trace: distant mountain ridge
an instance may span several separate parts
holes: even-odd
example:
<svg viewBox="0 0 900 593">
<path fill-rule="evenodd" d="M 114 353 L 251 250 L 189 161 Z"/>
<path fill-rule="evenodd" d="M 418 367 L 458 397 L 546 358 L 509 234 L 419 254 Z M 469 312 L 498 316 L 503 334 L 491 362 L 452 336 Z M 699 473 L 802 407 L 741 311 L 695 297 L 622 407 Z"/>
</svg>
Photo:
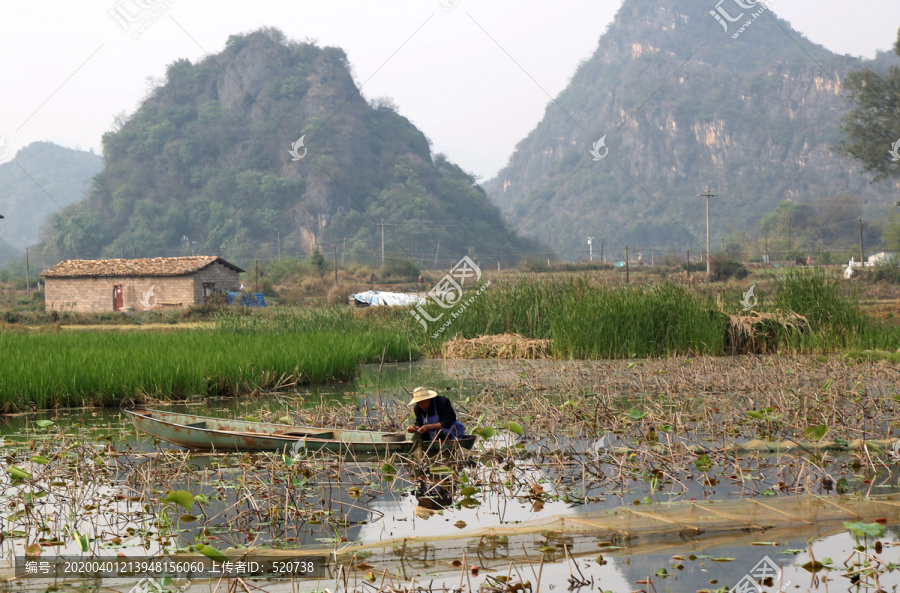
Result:
<svg viewBox="0 0 900 593">
<path fill-rule="evenodd" d="M 201 254 L 220 255 L 238 263 L 278 255 L 305 255 L 319 248 L 331 255 L 380 263 L 383 235 L 386 257 L 413 258 L 429 265 L 497 251 L 505 243 L 518 252 L 526 243 L 509 233 L 499 212 L 469 174 L 441 155 L 432 156 L 428 139 L 387 101 L 368 102 L 358 93 L 343 50 L 287 40 L 279 30 L 267 29 L 230 37 L 223 52 L 196 63 L 181 59 L 168 67 L 166 79 L 118 129 L 103 135 L 105 167 L 96 179 L 88 199 L 71 210 L 70 217 L 56 216 L 43 237 L 47 247 L 79 257 L 126 255 L 140 257 Z"/>
<path fill-rule="evenodd" d="M 632 246 L 705 248 L 705 202 L 696 196 L 708 185 L 719 197 L 713 203 L 711 226 L 716 247 L 721 236 L 755 225 L 784 199 L 807 202 L 859 191 L 866 217 L 880 218 L 885 206 L 897 200 L 900 184 L 882 183 L 868 187 L 860 165 L 829 150 L 841 141 L 840 118 L 850 107 L 841 96 L 841 80 L 848 72 L 865 67 L 880 69 L 899 63 L 896 55 L 885 53 L 872 62 L 835 54 L 809 41 L 760 4 L 747 11 L 731 0 L 720 3 L 692 0 L 626 0 L 592 56 L 581 64 L 567 88 L 548 106 L 542 122 L 518 144 L 507 166 L 484 187 L 513 225 L 521 225 L 524 234 L 546 240 L 567 259 L 583 258 L 588 235 L 617 248 L 629 242 Z M 594 157 L 589 150 L 603 137 L 605 146 Z M 847 233 L 854 233 L 856 227 L 847 223 Z"/>
<path fill-rule="evenodd" d="M 18 151 L 13 160 L 0 165 L 0 213 L 6 217 L 0 224 L 0 237 L 17 250 L 38 242 L 40 229 L 55 212 L 84 198 L 88 191 L 91 178 L 102 170 L 102 157 L 89 152 L 65 148 L 49 142 L 35 142 Z"/>
</svg>

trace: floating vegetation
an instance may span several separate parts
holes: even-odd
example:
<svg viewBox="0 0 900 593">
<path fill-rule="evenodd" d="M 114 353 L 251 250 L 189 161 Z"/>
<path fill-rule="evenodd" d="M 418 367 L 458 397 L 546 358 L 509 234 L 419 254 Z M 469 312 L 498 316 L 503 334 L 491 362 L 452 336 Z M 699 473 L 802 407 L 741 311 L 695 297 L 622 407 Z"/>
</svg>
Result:
<svg viewBox="0 0 900 593">
<path fill-rule="evenodd" d="M 638 361 L 497 360 L 426 363 L 445 369 L 460 419 L 484 439 L 470 456 L 417 460 L 396 455 L 373 462 L 311 453 L 300 448 L 272 454 L 218 453 L 202 455 L 150 443 L 117 418 L 91 427 L 54 417 L 6 439 L 0 459 L 1 503 L 5 516 L 0 551 L 20 553 L 27 548 L 71 553 L 144 555 L 164 550 L 191 558 L 269 554 L 315 558 L 315 574 L 295 575 L 299 590 L 386 591 L 404 590 L 537 591 L 556 583 L 582 583 L 627 573 L 629 582 L 671 579 L 671 590 L 685 590 L 690 565 L 738 564 L 717 577 L 735 579 L 764 556 L 791 551 L 790 562 L 807 563 L 805 539 L 857 529 L 868 554 L 851 560 L 863 580 L 885 584 L 884 573 L 864 563 L 884 536 L 867 535 L 876 519 L 896 517 L 895 425 L 900 425 L 900 409 L 882 387 L 900 380 L 900 371 L 893 364 L 783 356 L 775 357 L 685 357 Z M 229 415 L 328 428 L 403 427 L 409 420 L 408 395 L 396 386 L 390 394 L 347 393 L 348 397 L 300 397 L 283 394 L 228 403 L 243 410 Z M 818 554 L 819 579 L 842 569 L 841 560 Z M 652 550 L 666 550 L 682 559 L 652 557 Z M 603 590 L 633 590 L 604 581 Z M 419 380 L 398 368 L 411 384 Z M 731 550 L 703 552 L 726 544 Z M 752 551 L 757 544 L 777 549 Z"/>
</svg>

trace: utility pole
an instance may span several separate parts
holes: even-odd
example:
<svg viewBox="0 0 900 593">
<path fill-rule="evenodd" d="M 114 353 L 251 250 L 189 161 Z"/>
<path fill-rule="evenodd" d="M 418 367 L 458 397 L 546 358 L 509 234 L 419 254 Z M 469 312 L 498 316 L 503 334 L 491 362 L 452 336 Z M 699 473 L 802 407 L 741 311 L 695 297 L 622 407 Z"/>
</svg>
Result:
<svg viewBox="0 0 900 593">
<path fill-rule="evenodd" d="M 601 262 L 605 261 L 604 258 L 604 242 L 605 241 L 601 240 L 600 260 Z"/>
<path fill-rule="evenodd" d="M 626 258 L 625 256 L 626 279 L 626 283 L 630 283 L 630 261 L 628 245 L 626 243 L 625 248 L 625 252 Z"/>
<path fill-rule="evenodd" d="M 721 250 L 724 254 L 725 250 L 724 243 L 724 238 L 722 237 L 720 237 L 721 246 Z"/>
<path fill-rule="evenodd" d="M 822 246 L 821 229 L 821 225 L 818 230 L 818 236 L 817 261 L 817 266 L 822 266 Z"/>
<path fill-rule="evenodd" d="M 255 262 L 255 292 L 259 293 L 259 288 L 258 284 L 259 280 L 258 259 L 256 259 Z"/>
<path fill-rule="evenodd" d="M 687 252 L 687 275 L 688 283 L 690 283 L 691 265 L 690 250 L 688 247 Z"/>
<path fill-rule="evenodd" d="M 134 254 L 135 259 L 137 259 L 137 254 L 136 245 L 133 239 L 131 241 L 132 243 Z"/>
<path fill-rule="evenodd" d="M 346 238 L 343 239 L 342 258 L 342 267 L 345 267 L 346 244 Z"/>
<path fill-rule="evenodd" d="M 588 237 L 587 239 L 587 243 L 589 247 L 589 261 L 593 263 L 592 248 L 592 241 L 595 237 Z"/>
<path fill-rule="evenodd" d="M 698 197 L 706 197 L 706 252 L 707 276 L 709 277 L 711 273 L 709 257 L 710 245 L 710 198 L 717 197 L 719 196 L 710 193 L 709 185 L 707 186 L 705 194 L 699 194 Z"/>
<path fill-rule="evenodd" d="M 435 256 L 433 269 L 437 269 L 437 265 L 439 250 L 441 241 L 439 239 L 438 241 Z"/>
<path fill-rule="evenodd" d="M 336 249 L 336 245 L 337 244 L 333 245 L 333 257 L 334 267 L 335 285 L 338 285 L 338 270 L 337 266 Z"/>
<path fill-rule="evenodd" d="M 769 252 L 768 247 L 768 237 L 766 233 L 765 238 L 765 248 L 766 264 L 770 264 Z"/>
<path fill-rule="evenodd" d="M 860 218 L 858 218 L 859 226 L 859 232 L 860 250 L 862 266 L 864 267 L 865 265 L 864 247 L 863 240 L 863 230 L 864 226 Z"/>
<path fill-rule="evenodd" d="M 280 262 L 281 258 L 281 252 L 280 235 L 280 231 L 276 231 L 277 235 L 277 249 L 278 259 Z"/>
<path fill-rule="evenodd" d="M 381 226 L 381 262 L 383 266 L 385 262 L 384 239 L 384 229 L 387 225 L 382 218 L 381 221 L 377 226 Z"/>
<path fill-rule="evenodd" d="M 27 294 L 30 300 L 31 296 L 30 279 L 29 250 L 28 246 L 26 247 L 26 286 Z"/>
</svg>

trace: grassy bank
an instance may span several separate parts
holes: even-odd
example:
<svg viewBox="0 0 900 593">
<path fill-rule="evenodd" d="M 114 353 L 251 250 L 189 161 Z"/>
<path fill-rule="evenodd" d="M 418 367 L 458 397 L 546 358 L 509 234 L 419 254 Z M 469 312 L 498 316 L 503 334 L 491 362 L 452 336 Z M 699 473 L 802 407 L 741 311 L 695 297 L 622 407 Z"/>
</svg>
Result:
<svg viewBox="0 0 900 593">
<path fill-rule="evenodd" d="M 0 409 L 7 411 L 84 404 L 114 405 L 146 396 L 168 399 L 197 395 L 234 395 L 289 387 L 293 385 L 348 380 L 355 375 L 360 363 L 395 360 L 418 358 L 418 352 L 395 327 L 345 311 L 320 312 L 316 314 L 247 316 L 235 314 L 218 317 L 215 328 L 172 332 L 0 332 L 0 351 L 4 352 L 0 381 Z"/>
</svg>

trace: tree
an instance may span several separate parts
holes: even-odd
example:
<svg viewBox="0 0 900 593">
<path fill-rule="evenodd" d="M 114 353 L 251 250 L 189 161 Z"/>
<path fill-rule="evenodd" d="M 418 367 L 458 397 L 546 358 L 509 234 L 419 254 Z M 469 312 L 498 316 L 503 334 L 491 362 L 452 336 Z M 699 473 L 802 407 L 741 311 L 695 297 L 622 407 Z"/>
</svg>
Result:
<svg viewBox="0 0 900 593">
<path fill-rule="evenodd" d="M 310 257 L 310 263 L 321 278 L 328 271 L 328 263 L 323 254 L 319 249 L 317 245 Z"/>
<path fill-rule="evenodd" d="M 866 171 L 874 172 L 873 183 L 892 176 L 900 176 L 900 158 L 893 156 L 900 154 L 900 67 L 891 67 L 887 75 L 883 76 L 869 69 L 851 73 L 845 78 L 844 87 L 849 93 L 849 100 L 857 105 L 844 117 L 842 126 L 847 138 L 839 147 L 841 153 L 856 158 L 864 164 Z M 900 31 L 894 49 L 900 56 Z"/>
<path fill-rule="evenodd" d="M 768 249 L 773 259 L 793 259 L 799 257 L 815 248 L 814 240 L 816 223 L 813 209 L 809 205 L 786 200 L 777 206 L 773 212 L 765 216 L 761 222 L 761 230 L 764 236 L 768 237 Z"/>
</svg>

